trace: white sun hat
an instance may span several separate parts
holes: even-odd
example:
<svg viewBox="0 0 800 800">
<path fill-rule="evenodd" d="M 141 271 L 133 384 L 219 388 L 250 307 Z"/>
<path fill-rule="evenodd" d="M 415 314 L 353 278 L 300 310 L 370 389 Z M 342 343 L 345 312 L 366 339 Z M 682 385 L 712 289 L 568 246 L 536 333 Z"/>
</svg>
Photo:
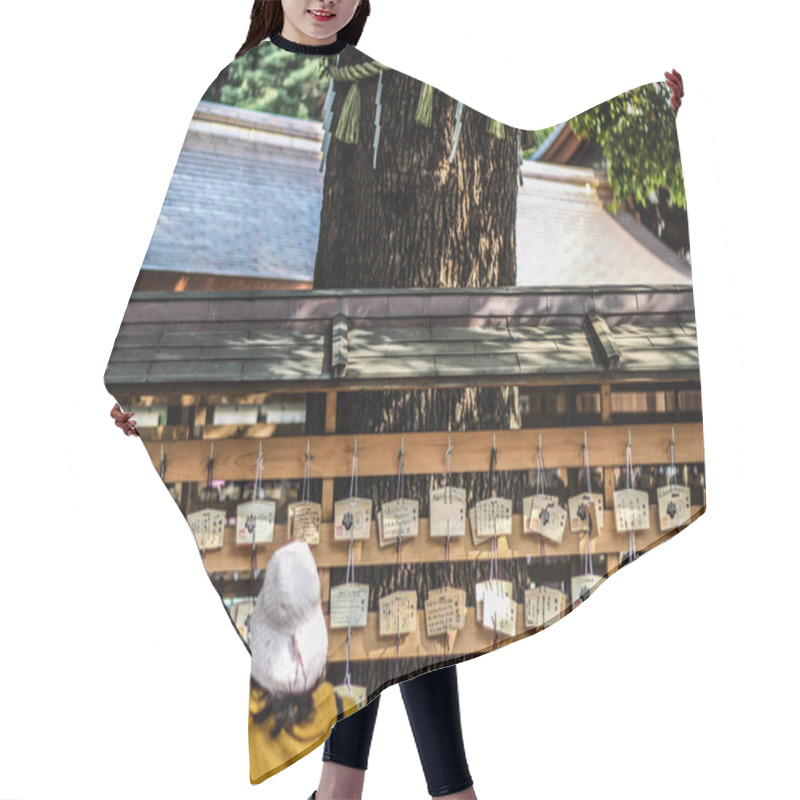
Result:
<svg viewBox="0 0 800 800">
<path fill-rule="evenodd" d="M 256 681 L 273 696 L 304 693 L 316 685 L 325 668 L 328 648 L 328 634 L 320 598 L 320 584 L 316 561 L 308 544 L 303 541 L 293 541 L 277 549 L 273 554 L 266 568 L 264 582 L 255 604 L 250 621 L 251 674 Z"/>
</svg>

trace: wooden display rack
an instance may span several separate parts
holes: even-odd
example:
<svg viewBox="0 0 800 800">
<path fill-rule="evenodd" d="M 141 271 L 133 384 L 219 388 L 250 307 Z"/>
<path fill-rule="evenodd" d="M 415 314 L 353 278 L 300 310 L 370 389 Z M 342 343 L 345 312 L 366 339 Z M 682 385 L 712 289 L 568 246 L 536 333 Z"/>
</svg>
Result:
<svg viewBox="0 0 800 800">
<path fill-rule="evenodd" d="M 626 445 L 631 434 L 636 464 L 668 464 L 673 430 L 675 464 L 704 462 L 702 423 L 671 418 L 658 423 L 615 424 L 611 393 L 624 387 L 700 388 L 691 290 L 685 287 L 642 287 L 441 291 L 435 316 L 420 315 L 420 295 L 413 290 L 285 291 L 234 293 L 140 293 L 131 299 L 106 376 L 106 385 L 125 409 L 165 404 L 182 408 L 184 423 L 141 429 L 142 441 L 158 471 L 163 448 L 167 455 L 165 482 L 205 483 L 210 442 L 214 442 L 214 478 L 230 481 L 252 481 L 260 444 L 263 455 L 262 481 L 303 478 L 307 447 L 313 456 L 311 479 L 322 479 L 322 520 L 320 544 L 311 546 L 320 570 L 323 608 L 327 614 L 331 569 L 346 566 L 348 545 L 333 541 L 334 479 L 351 475 L 354 435 L 335 432 L 338 394 L 371 388 L 390 389 L 503 385 L 549 387 L 589 386 L 600 392 L 600 424 L 499 430 L 358 434 L 358 476 L 393 475 L 404 436 L 404 474 L 442 475 L 449 434 L 452 447 L 451 473 L 475 471 L 475 464 L 487 465 L 494 436 L 498 455 L 496 470 L 534 470 L 540 434 L 550 468 L 582 468 L 584 433 L 588 436 L 592 467 L 604 467 L 604 523 L 600 537 L 591 540 L 592 554 L 606 554 L 607 576 L 619 569 L 619 552 L 627 548 L 627 536 L 616 532 L 613 510 L 614 470 L 626 465 Z M 324 391 L 326 398 L 325 435 L 272 436 L 273 426 L 211 426 L 209 409 L 215 404 L 260 404 L 274 394 L 303 394 Z M 351 630 L 350 660 L 396 658 L 394 638 L 378 637 L 378 613 L 369 613 L 367 628 Z M 251 547 L 236 546 L 234 527 L 226 528 L 224 548 L 205 554 L 208 573 L 250 573 Z M 403 545 L 403 563 L 420 564 L 442 561 L 444 540 L 428 537 L 429 518 L 421 518 L 418 537 Z M 498 558 L 540 557 L 539 536 L 522 533 L 522 515 L 514 514 L 512 535 L 498 537 Z M 466 625 L 455 638 L 452 655 L 475 653 L 492 648 L 492 632 L 475 622 L 475 607 L 468 607 Z M 424 613 L 420 610 L 416 633 L 401 636 L 400 657 L 434 656 L 442 652 L 442 638 L 426 639 Z M 379 328 L 385 336 L 396 335 L 398 355 L 393 367 L 383 355 L 372 364 L 353 347 Z M 353 544 L 357 567 L 395 564 L 396 549 L 379 547 L 375 520 L 370 540 Z M 415 345 L 406 332 L 427 325 L 431 371 L 416 362 L 412 371 L 397 368 Z M 491 542 L 475 547 L 468 536 L 450 539 L 450 561 L 480 561 L 491 556 Z M 547 556 L 581 556 L 586 538 L 566 531 L 562 544 L 546 543 Z M 639 554 L 677 533 L 662 534 L 652 505 L 650 529 L 636 534 Z M 273 551 L 287 541 L 286 524 L 275 524 L 273 543 L 257 545 L 258 565 L 266 565 Z M 345 659 L 347 630 L 331 630 L 329 661 Z M 497 340 L 505 327 L 509 334 L 505 356 L 516 355 L 516 362 L 496 359 Z M 482 330 L 492 343 L 494 357 L 481 360 Z M 524 604 L 519 603 L 516 636 L 526 634 Z M 306 362 L 298 364 L 297 337 L 303 334 Z M 286 359 L 294 346 L 292 371 L 281 368 L 280 353 Z M 458 342 L 471 344 L 469 356 L 459 361 Z M 705 505 L 692 505 L 692 521 L 704 512 Z M 247 362 L 248 341 L 254 362 Z M 232 332 L 241 331 L 232 345 Z"/>
</svg>

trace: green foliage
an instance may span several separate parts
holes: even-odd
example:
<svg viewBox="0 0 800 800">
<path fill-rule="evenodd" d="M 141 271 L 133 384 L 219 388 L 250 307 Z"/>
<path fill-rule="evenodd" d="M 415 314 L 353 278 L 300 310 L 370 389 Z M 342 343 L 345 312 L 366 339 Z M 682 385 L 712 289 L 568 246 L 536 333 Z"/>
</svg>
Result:
<svg viewBox="0 0 800 800">
<path fill-rule="evenodd" d="M 603 150 L 609 182 L 614 194 L 612 209 L 614 213 L 621 202 L 630 195 L 637 203 L 648 204 L 650 195 L 662 187 L 668 190 L 671 203 L 683 209 L 687 208 L 674 112 L 670 104 L 671 93 L 665 81 L 642 86 L 595 107 L 571 119 L 569 124 L 577 135 L 597 142 Z"/>
<path fill-rule="evenodd" d="M 329 58 L 316 58 L 294 53 L 275 47 L 254 47 L 228 65 L 211 85 L 202 99 L 248 109 L 284 115 L 307 120 L 322 121 L 324 101 L 330 77 L 327 73 Z"/>
<path fill-rule="evenodd" d="M 522 155 L 524 159 L 529 158 L 547 138 L 550 134 L 558 126 L 549 127 L 537 130 L 521 130 L 521 143 Z"/>
</svg>

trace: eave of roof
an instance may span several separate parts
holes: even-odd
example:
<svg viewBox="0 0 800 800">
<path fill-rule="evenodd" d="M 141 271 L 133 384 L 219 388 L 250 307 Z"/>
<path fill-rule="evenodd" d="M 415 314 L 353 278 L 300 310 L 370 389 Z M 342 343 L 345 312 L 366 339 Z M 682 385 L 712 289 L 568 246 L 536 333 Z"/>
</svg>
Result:
<svg viewBox="0 0 800 800">
<path fill-rule="evenodd" d="M 258 391 L 273 388 L 294 391 L 421 386 L 452 386 L 686 379 L 699 377 L 692 291 L 684 286 L 632 286 L 624 287 L 504 287 L 493 289 L 317 290 L 313 291 L 145 293 L 134 295 L 128 307 L 104 379 L 109 392 L 179 392 L 202 390 Z"/>
</svg>

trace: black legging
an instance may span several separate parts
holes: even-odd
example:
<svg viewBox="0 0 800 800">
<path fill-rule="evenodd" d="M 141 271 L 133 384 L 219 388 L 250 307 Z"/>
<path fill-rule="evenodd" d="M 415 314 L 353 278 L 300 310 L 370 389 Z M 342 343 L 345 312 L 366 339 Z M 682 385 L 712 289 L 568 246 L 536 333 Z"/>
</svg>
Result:
<svg viewBox="0 0 800 800">
<path fill-rule="evenodd" d="M 430 795 L 435 797 L 463 790 L 473 785 L 466 758 L 461 728 L 456 665 L 435 669 L 399 684 L 425 776 Z M 366 770 L 380 698 L 379 694 L 365 707 L 335 723 L 324 745 L 322 760 Z"/>
</svg>

